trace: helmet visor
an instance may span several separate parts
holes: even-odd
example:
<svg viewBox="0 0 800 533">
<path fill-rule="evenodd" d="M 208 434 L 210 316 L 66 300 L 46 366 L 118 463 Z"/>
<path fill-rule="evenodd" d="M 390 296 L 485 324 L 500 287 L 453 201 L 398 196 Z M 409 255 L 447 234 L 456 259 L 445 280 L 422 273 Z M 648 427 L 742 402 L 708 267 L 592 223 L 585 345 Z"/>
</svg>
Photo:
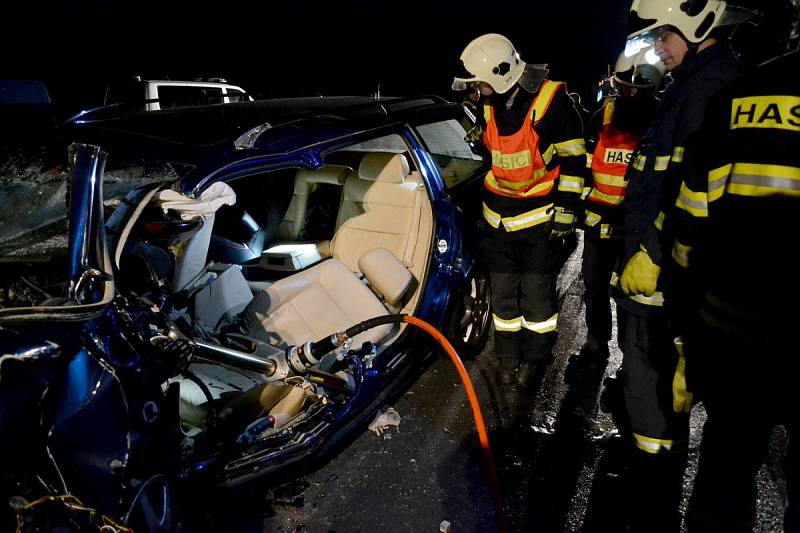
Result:
<svg viewBox="0 0 800 533">
<path fill-rule="evenodd" d="M 548 64 L 529 64 L 525 66 L 518 82 L 525 90 L 531 93 L 536 93 L 539 89 L 549 73 Z"/>
<path fill-rule="evenodd" d="M 451 89 L 458 92 L 465 91 L 469 88 L 469 82 L 464 81 L 458 78 L 454 78 L 451 85 Z"/>
<path fill-rule="evenodd" d="M 470 82 L 482 81 L 471 72 L 467 70 L 463 62 L 464 61 L 459 61 L 455 70 L 455 75 L 451 87 L 455 91 L 461 91 L 466 90 L 469 86 Z"/>
<path fill-rule="evenodd" d="M 650 59 L 654 58 L 652 64 L 658 61 L 658 57 L 655 53 L 655 48 L 656 44 L 663 41 L 671 30 L 670 26 L 662 26 L 628 39 L 623 53 L 623 57 L 632 58 L 640 54 L 647 54 Z"/>
<path fill-rule="evenodd" d="M 615 66 L 613 79 L 616 86 L 627 86 L 639 89 L 657 89 L 660 85 L 666 70 L 666 66 L 655 51 L 655 47 L 647 43 L 643 43 L 640 37 L 639 42 L 628 50 L 619 56 Z M 628 55 L 634 51 L 633 55 Z"/>
<path fill-rule="evenodd" d="M 656 89 L 649 85 L 645 86 L 636 85 L 631 83 L 623 82 L 615 77 L 612 83 L 614 92 L 623 98 L 633 98 L 639 96 L 650 96 L 656 94 Z"/>
</svg>

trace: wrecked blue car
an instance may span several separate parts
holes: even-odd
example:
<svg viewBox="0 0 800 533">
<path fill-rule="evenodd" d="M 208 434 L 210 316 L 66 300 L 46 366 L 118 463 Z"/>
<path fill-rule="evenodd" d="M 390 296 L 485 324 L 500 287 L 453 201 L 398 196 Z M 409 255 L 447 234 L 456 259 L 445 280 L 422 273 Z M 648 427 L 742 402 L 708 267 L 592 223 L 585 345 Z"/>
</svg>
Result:
<svg viewBox="0 0 800 533">
<path fill-rule="evenodd" d="M 435 349 L 422 332 L 371 318 L 412 313 L 445 331 L 464 355 L 480 350 L 489 332 L 488 281 L 476 261 L 474 211 L 487 163 L 465 141 L 462 109 L 437 98 L 318 98 L 227 104 L 148 113 L 105 108 L 78 115 L 62 127 L 63 162 L 9 160 L 0 167 L 0 465 L 3 510 L 0 529 L 163 532 L 193 530 L 180 496 L 288 479 L 318 465 L 343 446 L 422 372 Z"/>
</svg>

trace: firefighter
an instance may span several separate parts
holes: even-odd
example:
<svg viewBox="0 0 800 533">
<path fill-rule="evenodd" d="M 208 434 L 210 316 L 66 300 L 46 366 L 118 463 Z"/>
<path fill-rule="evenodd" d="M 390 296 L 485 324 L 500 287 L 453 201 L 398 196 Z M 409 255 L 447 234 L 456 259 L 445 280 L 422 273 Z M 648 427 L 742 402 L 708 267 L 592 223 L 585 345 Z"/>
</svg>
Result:
<svg viewBox="0 0 800 533">
<path fill-rule="evenodd" d="M 708 99 L 728 83 L 741 75 L 741 68 L 727 42 L 732 28 L 753 14 L 720 0 L 633 0 L 626 54 L 642 53 L 662 59 L 673 80 L 661 99 L 651 127 L 642 139 L 626 174 L 627 188 L 623 204 L 624 242 L 620 265 L 612 275 L 618 312 L 619 338 L 623 355 L 621 376 L 633 447 L 626 482 L 628 489 L 628 522 L 632 531 L 679 531 L 681 520 L 679 508 L 688 449 L 688 403 L 673 401 L 673 376 L 678 366 L 679 356 L 674 342 L 675 334 L 667 319 L 659 276 L 663 257 L 669 257 L 672 242 L 666 206 L 674 205 L 682 177 L 685 141 L 699 126 Z"/>
<path fill-rule="evenodd" d="M 656 93 L 661 84 L 666 66 L 659 60 L 651 61 L 642 53 L 626 56 L 623 52 L 617 61 L 612 78 L 613 92 L 606 99 L 601 109 L 592 117 L 587 133 L 587 166 L 590 170 L 586 185 L 587 192 L 584 219 L 584 246 L 582 262 L 582 274 L 586 290 L 585 294 L 587 339 L 582 349 L 570 362 L 566 376 L 568 382 L 575 382 L 581 374 L 593 374 L 596 367 L 606 364 L 612 325 L 609 291 L 609 282 L 615 261 L 621 252 L 621 208 L 626 186 L 625 174 L 636 147 L 652 121 L 657 103 Z"/>
<path fill-rule="evenodd" d="M 460 57 L 464 71 L 455 78 L 454 89 L 470 84 L 479 88 L 485 103 L 482 110 L 486 124 L 483 140 L 492 157 L 492 167 L 484 179 L 483 210 L 486 232 L 482 252 L 490 269 L 496 353 L 500 360 L 498 379 L 504 384 L 516 383 L 524 388 L 533 384 L 552 356 L 558 320 L 556 281 L 565 238 L 574 231 L 575 213 L 584 184 L 585 149 L 580 118 L 562 82 L 548 81 L 546 65 L 526 65 L 508 39 L 499 34 L 488 34 L 477 38 L 467 45 Z"/>
<path fill-rule="evenodd" d="M 688 170 L 676 203 L 675 223 L 677 238 L 670 256 L 692 283 L 682 283 L 677 289 L 695 288 L 689 296 L 677 296 L 687 304 L 683 311 L 696 318 L 686 337 L 686 375 L 691 389 L 704 403 L 708 416 L 703 433 L 699 465 L 687 521 L 690 531 L 752 531 L 756 515 L 756 475 L 766 455 L 774 424 L 784 424 L 792 437 L 800 419 L 795 337 L 799 316 L 800 286 L 797 282 L 798 265 L 795 250 L 800 230 L 800 89 L 800 52 L 796 51 L 768 63 L 728 87 L 710 103 L 703 126 L 687 152 Z M 787 498 L 784 532 L 800 532 L 796 443 L 791 439 L 786 464 Z"/>
</svg>

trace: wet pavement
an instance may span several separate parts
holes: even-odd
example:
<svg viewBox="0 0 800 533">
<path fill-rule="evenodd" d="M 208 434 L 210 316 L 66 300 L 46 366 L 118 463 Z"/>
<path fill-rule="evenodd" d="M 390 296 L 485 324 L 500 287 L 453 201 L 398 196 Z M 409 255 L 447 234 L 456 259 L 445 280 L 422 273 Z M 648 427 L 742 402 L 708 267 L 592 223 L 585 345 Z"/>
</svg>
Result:
<svg viewBox="0 0 800 533">
<path fill-rule="evenodd" d="M 350 446 L 322 468 L 299 481 L 258 496 L 246 507 L 259 509 L 258 515 L 243 513 L 230 518 L 225 530 L 263 532 L 435 532 L 448 529 L 450 533 L 494 531 L 492 504 L 484 480 L 477 438 L 466 397 L 450 362 L 442 356 L 394 406 L 402 418 L 398 428 L 390 428 L 382 437 L 366 430 Z M 580 245 L 565 267 L 559 280 L 560 330 L 553 363 L 546 372 L 535 395 L 499 385 L 495 379 L 496 362 L 491 341 L 482 354 L 467 364 L 486 418 L 512 531 L 560 532 L 565 531 L 625 531 L 620 521 L 623 502 L 619 473 L 622 437 L 601 443 L 585 438 L 582 412 L 593 411 L 604 378 L 618 366 L 622 356 L 613 340 L 609 365 L 593 375 L 584 375 L 579 388 L 565 385 L 563 377 L 570 355 L 580 348 L 585 338 L 582 298 L 583 287 L 579 272 Z M 784 487 L 778 462 L 785 446 L 785 435 L 781 429 L 775 431 L 771 453 L 759 476 L 759 532 L 781 532 Z M 692 415 L 690 464 L 685 477 L 684 506 L 691 491 L 704 415 L 700 407 Z M 613 430 L 615 425 L 608 414 L 598 414 L 600 430 Z"/>
</svg>

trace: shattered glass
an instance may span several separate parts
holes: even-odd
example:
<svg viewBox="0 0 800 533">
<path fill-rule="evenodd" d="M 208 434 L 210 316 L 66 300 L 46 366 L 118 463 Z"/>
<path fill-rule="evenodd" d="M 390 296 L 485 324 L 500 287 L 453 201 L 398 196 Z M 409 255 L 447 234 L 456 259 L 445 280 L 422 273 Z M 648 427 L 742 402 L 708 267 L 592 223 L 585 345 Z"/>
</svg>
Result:
<svg viewBox="0 0 800 533">
<path fill-rule="evenodd" d="M 44 169 L 42 160 L 25 160 L 15 154 L 0 158 L 0 230 L 0 257 L 27 255 L 44 255 L 59 250 L 65 251 L 67 246 L 66 201 L 68 190 L 67 172 L 59 168 Z"/>
<path fill-rule="evenodd" d="M 25 156 L 19 153 L 0 153 L 0 258 L 31 258 L 65 254 L 68 244 L 67 197 L 69 193 L 69 173 L 65 164 L 53 166 L 46 164 L 43 155 Z M 110 162 L 104 175 L 104 198 L 107 204 L 113 199 L 121 197 L 134 188 L 152 183 L 175 181 L 179 176 L 171 166 L 164 164 L 145 166 L 120 165 L 115 169 Z"/>
</svg>

